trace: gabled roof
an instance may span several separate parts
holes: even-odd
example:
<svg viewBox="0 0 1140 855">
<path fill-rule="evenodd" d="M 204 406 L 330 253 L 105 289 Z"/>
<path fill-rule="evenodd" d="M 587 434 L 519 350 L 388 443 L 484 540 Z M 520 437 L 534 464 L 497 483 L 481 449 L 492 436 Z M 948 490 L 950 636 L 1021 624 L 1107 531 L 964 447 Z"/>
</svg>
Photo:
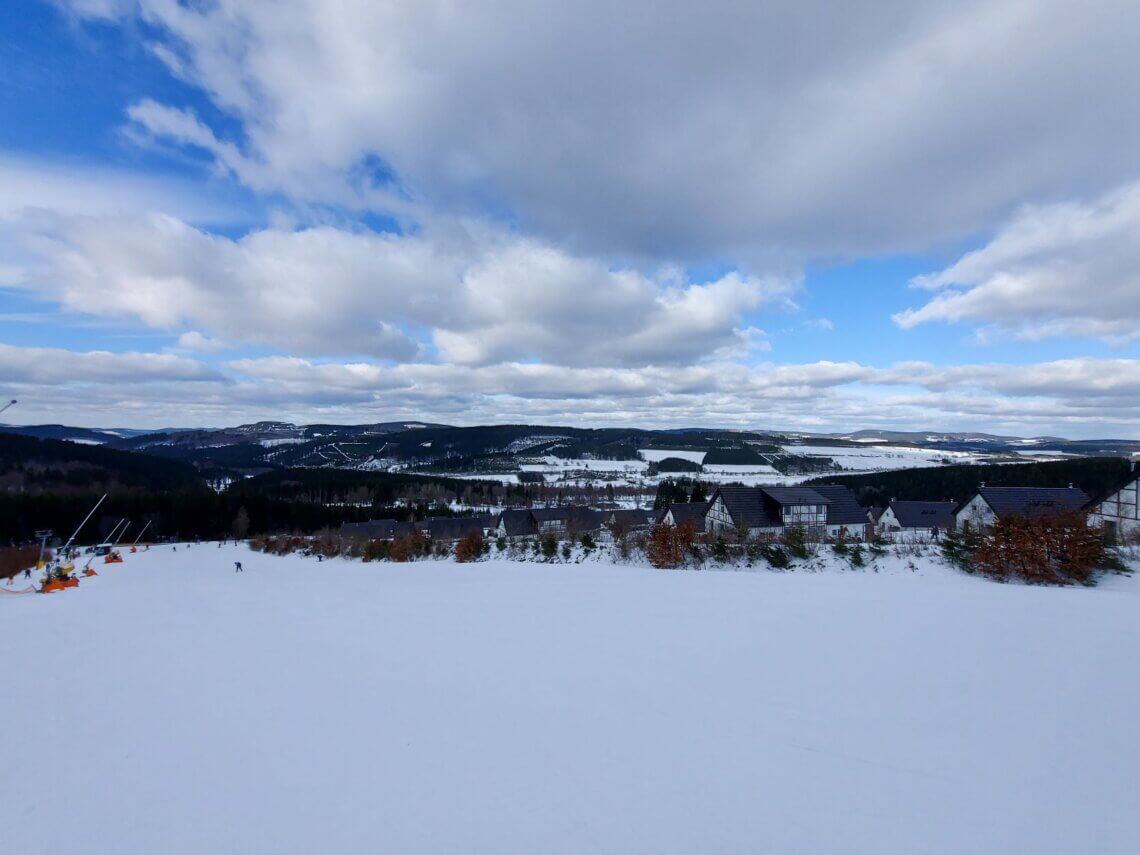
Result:
<svg viewBox="0 0 1140 855">
<path fill-rule="evenodd" d="M 597 528 L 601 523 L 600 512 L 585 506 L 566 505 L 562 506 L 530 509 L 535 520 L 540 523 L 547 522 L 559 522 L 568 526 L 579 525 L 592 525 Z"/>
<path fill-rule="evenodd" d="M 357 523 L 343 523 L 340 530 L 342 535 L 363 537 L 378 540 L 390 539 L 401 534 L 410 533 L 414 528 L 413 523 L 391 519 L 378 519 Z"/>
<path fill-rule="evenodd" d="M 614 525 L 626 527 L 641 527 L 653 524 L 655 515 L 653 511 L 648 509 L 617 509 L 603 512 L 604 522 L 609 525 Z"/>
<path fill-rule="evenodd" d="M 537 527 L 535 518 L 529 509 L 508 508 L 503 511 L 500 517 L 499 525 L 505 531 L 505 535 L 509 537 L 530 535 L 536 533 Z"/>
<path fill-rule="evenodd" d="M 562 506 L 558 507 L 531 508 L 530 512 L 535 520 L 540 523 L 544 522 L 559 521 L 566 519 L 570 512 L 570 506 Z"/>
<path fill-rule="evenodd" d="M 483 529 L 482 521 L 475 517 L 458 517 L 450 518 L 444 517 L 442 518 L 430 518 L 422 522 L 420 526 L 434 540 L 458 540 L 472 532 L 482 535 Z"/>
<path fill-rule="evenodd" d="M 605 516 L 603 512 L 586 507 L 573 506 L 569 508 L 564 521 L 565 527 L 570 531 L 582 533 L 596 530 L 601 528 Z"/>
<path fill-rule="evenodd" d="M 1128 476 L 1121 482 L 1094 502 L 1098 504 L 1109 499 L 1135 483 L 1140 482 L 1140 461 L 1137 461 Z"/>
<path fill-rule="evenodd" d="M 866 511 L 858 502 L 848 487 L 841 486 L 821 486 L 813 489 L 827 501 L 827 525 L 865 525 L 867 521 Z"/>
<path fill-rule="evenodd" d="M 674 503 L 662 511 L 658 518 L 659 523 L 667 513 L 671 513 L 675 524 L 680 524 L 686 522 L 693 522 L 699 526 L 703 525 L 704 518 L 709 504 L 705 502 L 689 502 L 685 503 Z"/>
<path fill-rule="evenodd" d="M 822 490 L 802 487 L 761 487 L 762 491 L 771 499 L 779 505 L 783 506 L 813 504 L 827 504 L 829 500 Z"/>
<path fill-rule="evenodd" d="M 900 525 L 905 528 L 916 528 L 929 529 L 934 528 L 945 529 L 953 526 L 953 514 L 956 506 L 954 502 L 926 501 L 903 501 L 891 500 L 890 507 Z"/>
<path fill-rule="evenodd" d="M 996 515 L 1019 514 L 1031 518 L 1045 516 L 1056 513 L 1081 509 L 1089 502 L 1089 497 L 1084 491 L 1074 487 L 1059 488 L 1011 487 L 983 487 L 979 488 L 979 493 Z"/>
<path fill-rule="evenodd" d="M 721 486 L 716 489 L 711 499 L 710 504 L 720 497 L 729 513 L 735 525 L 751 528 L 778 528 L 782 526 L 782 521 L 779 515 L 766 500 L 764 488 L 756 487 L 734 486 Z"/>
</svg>

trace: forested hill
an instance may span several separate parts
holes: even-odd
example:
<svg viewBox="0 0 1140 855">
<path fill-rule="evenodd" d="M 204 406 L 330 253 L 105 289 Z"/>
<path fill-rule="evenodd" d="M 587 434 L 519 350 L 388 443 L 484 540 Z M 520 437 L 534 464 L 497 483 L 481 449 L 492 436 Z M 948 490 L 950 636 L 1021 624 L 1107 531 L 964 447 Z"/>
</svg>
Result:
<svg viewBox="0 0 1140 855">
<path fill-rule="evenodd" d="M 87 493 L 118 492 L 134 490 L 171 491 L 205 486 L 192 464 L 98 446 L 5 433 L 0 433 L 0 492 L 5 494 L 70 493 Z"/>
<path fill-rule="evenodd" d="M 892 499 L 905 500 L 937 500 L 963 502 L 969 499 L 982 483 L 996 486 L 1064 487 L 1073 484 L 1095 498 L 1103 496 L 1126 480 L 1130 471 L 1129 460 L 1118 457 L 1090 457 L 1067 460 L 1018 464 L 953 465 L 934 468 L 916 468 L 855 475 L 831 475 L 811 480 L 808 484 L 841 484 L 853 489 L 864 507 L 883 506 Z"/>
</svg>

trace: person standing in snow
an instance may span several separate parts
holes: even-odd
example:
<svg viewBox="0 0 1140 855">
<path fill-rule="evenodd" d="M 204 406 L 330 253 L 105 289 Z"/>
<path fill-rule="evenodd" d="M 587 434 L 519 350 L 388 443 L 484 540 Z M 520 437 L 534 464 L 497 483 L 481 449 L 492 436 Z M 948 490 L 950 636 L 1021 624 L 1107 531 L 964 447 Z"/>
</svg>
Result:
<svg viewBox="0 0 1140 855">
<path fill-rule="evenodd" d="M 235 566 L 235 572 L 244 572 L 240 561 L 236 561 L 234 562 Z"/>
</svg>

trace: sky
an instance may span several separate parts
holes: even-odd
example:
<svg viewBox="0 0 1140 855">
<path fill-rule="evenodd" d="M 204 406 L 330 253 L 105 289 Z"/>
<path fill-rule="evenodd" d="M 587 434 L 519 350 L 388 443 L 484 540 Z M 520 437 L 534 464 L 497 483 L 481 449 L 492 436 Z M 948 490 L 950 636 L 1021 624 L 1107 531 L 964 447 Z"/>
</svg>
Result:
<svg viewBox="0 0 1140 855">
<path fill-rule="evenodd" d="M 1140 5 L 1132 1 L 922 0 L 828 3 L 490 0 L 477 4 L 422 0 L 25 0 L 0 6 L 0 396 L 20 401 L 2 417 L 10 422 L 141 428 L 223 426 L 258 420 L 364 423 L 410 419 L 462 424 L 519 422 L 584 426 L 709 427 L 831 432 L 867 428 L 1140 439 Z"/>
</svg>

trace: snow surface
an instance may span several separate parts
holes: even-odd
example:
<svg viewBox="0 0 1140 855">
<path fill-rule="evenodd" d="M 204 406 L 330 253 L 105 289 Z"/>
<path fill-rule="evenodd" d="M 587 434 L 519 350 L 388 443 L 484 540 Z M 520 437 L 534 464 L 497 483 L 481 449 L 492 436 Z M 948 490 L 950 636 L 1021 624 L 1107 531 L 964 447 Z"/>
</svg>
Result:
<svg viewBox="0 0 1140 855">
<path fill-rule="evenodd" d="M 4 853 L 656 853 L 1134 853 L 1140 834 L 1140 783 L 1139 583 L 1115 576 L 1096 589 L 1047 589 L 989 583 L 919 561 L 912 573 L 897 559 L 878 572 L 658 571 L 634 566 L 426 562 L 401 565 L 270 557 L 232 546 L 197 545 L 130 555 L 71 592 L 0 598 L 0 623 L 7 659 L 0 844 Z"/>
<path fill-rule="evenodd" d="M 783 447 L 785 452 L 802 456 L 830 458 L 845 470 L 864 472 L 936 467 L 942 465 L 945 459 L 957 464 L 980 462 L 990 459 L 989 455 L 968 452 L 885 445 L 869 447 L 829 446 L 813 445 L 788 445 Z"/>
</svg>

